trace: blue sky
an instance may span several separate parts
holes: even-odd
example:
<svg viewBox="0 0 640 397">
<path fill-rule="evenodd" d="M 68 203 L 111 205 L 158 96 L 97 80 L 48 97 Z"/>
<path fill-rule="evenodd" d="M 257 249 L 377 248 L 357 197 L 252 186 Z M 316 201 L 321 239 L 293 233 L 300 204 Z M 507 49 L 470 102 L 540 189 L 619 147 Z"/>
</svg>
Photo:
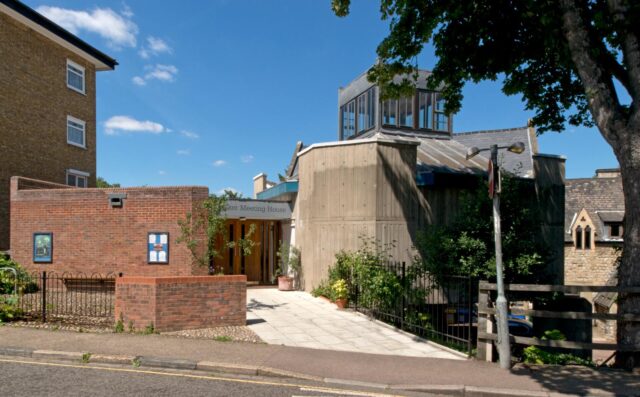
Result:
<svg viewBox="0 0 640 397">
<path fill-rule="evenodd" d="M 329 0 L 238 0 L 165 2 L 161 1 L 84 1 L 30 0 L 26 2 L 119 61 L 116 71 L 98 73 L 97 85 L 98 175 L 126 186 L 149 185 L 206 185 L 214 192 L 230 187 L 251 196 L 253 176 L 265 171 L 272 180 L 287 166 L 296 141 L 301 140 L 307 144 L 337 139 L 337 89 L 367 69 L 375 59 L 375 48 L 387 31 L 387 23 L 380 20 L 376 1 L 355 1 L 349 18 L 339 19 L 332 14 Z M 523 126 L 531 116 L 518 97 L 505 97 L 496 81 L 467 86 L 461 112 L 454 116 L 455 132 Z M 617 163 L 610 148 L 595 129 L 571 128 L 562 134 L 547 133 L 539 138 L 541 152 L 567 156 L 567 177 L 592 177 L 595 169 L 616 167 Z M 420 61 L 420 67 L 429 68 L 435 62 L 428 48 Z"/>
</svg>

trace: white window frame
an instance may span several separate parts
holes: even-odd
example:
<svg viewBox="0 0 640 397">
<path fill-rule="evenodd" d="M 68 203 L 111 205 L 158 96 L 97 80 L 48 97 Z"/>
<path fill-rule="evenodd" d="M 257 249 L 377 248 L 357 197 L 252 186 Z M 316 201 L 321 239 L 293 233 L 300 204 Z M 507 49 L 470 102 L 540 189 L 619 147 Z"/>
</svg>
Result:
<svg viewBox="0 0 640 397">
<path fill-rule="evenodd" d="M 84 95 L 86 95 L 86 69 L 82 66 L 68 59 L 67 60 L 66 75 L 65 75 L 67 87 L 72 90 Z M 79 89 L 70 84 L 68 75 L 70 70 L 69 68 L 70 66 L 82 72 L 82 90 Z M 70 72 L 77 74 L 77 72 L 73 70 Z"/>
<path fill-rule="evenodd" d="M 67 142 L 70 146 L 71 145 L 85 149 L 87 148 L 86 135 L 86 122 L 82 120 L 69 115 L 67 115 L 66 132 L 67 138 Z M 69 138 L 69 134 L 68 130 L 70 121 L 77 124 L 82 125 L 83 141 L 83 145 L 79 144 L 76 142 L 71 141 Z"/>
<path fill-rule="evenodd" d="M 76 179 L 76 184 L 74 185 L 69 185 L 70 186 L 79 187 L 77 183 L 78 178 L 83 178 L 85 182 L 84 188 L 88 188 L 88 181 L 90 174 L 90 173 L 73 169 L 67 169 L 66 171 L 65 184 L 67 184 L 68 185 L 68 181 L 69 175 L 73 175 Z"/>
</svg>

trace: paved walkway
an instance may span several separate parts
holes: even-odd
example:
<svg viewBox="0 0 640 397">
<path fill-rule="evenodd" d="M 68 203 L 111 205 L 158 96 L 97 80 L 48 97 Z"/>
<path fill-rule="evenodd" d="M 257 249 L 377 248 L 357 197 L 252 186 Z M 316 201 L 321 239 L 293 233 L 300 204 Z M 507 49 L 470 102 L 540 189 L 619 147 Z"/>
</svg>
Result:
<svg viewBox="0 0 640 397">
<path fill-rule="evenodd" d="M 279 291 L 274 288 L 248 288 L 247 293 L 247 324 L 262 340 L 270 344 L 321 349 L 404 356 L 456 359 L 464 359 L 464 357 L 445 350 L 434 344 L 371 320 L 361 314 L 339 309 L 333 304 L 300 291 Z"/>
</svg>

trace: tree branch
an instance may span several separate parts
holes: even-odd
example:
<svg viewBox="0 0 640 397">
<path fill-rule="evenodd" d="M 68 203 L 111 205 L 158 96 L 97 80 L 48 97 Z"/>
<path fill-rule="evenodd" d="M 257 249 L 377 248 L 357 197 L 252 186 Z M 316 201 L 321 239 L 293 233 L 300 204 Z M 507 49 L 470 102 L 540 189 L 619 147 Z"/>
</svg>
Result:
<svg viewBox="0 0 640 397">
<path fill-rule="evenodd" d="M 627 16 L 629 11 L 627 3 L 619 0 L 609 0 L 609 8 L 615 23 L 619 28 L 622 37 L 623 62 L 626 68 L 626 72 L 629 77 L 629 85 L 627 88 L 633 100 L 632 105 L 630 121 L 637 126 L 640 121 L 640 103 L 637 98 L 640 98 L 640 47 L 637 35 L 629 28 L 631 23 L 637 23 L 637 21 L 628 21 Z"/>
<path fill-rule="evenodd" d="M 625 129 L 626 125 L 626 118 L 621 109 L 617 95 L 611 79 L 605 72 L 605 67 L 598 62 L 591 54 L 592 44 L 590 40 L 587 25 L 582 16 L 575 0 L 561 0 L 560 5 L 562 12 L 564 34 L 568 44 L 575 67 L 585 89 L 589 103 L 589 107 L 595 121 L 606 139 L 615 150 L 619 145 L 618 131 Z"/>
</svg>

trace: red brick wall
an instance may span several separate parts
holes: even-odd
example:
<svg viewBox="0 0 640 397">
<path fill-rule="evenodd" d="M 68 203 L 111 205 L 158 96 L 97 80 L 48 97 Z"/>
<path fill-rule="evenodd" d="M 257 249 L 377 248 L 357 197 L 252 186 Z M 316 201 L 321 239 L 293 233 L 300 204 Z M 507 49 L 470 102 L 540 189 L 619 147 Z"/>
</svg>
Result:
<svg viewBox="0 0 640 397">
<path fill-rule="evenodd" d="M 89 188 L 31 189 L 18 188 L 19 178 L 12 178 L 11 203 L 11 255 L 19 263 L 30 270 L 39 271 L 98 273 L 121 272 L 125 275 L 164 276 L 174 276 L 207 274 L 208 269 L 194 264 L 190 253 L 184 244 L 177 244 L 176 240 L 180 233 L 178 222 L 202 200 L 208 196 L 207 187 L 163 187 L 108 189 Z M 147 264 L 147 232 L 169 232 L 169 264 Z M 53 232 L 53 260 L 51 264 L 40 264 L 32 262 L 33 232 Z M 123 208 L 110 208 L 108 198 L 108 193 L 127 193 Z M 19 184 L 26 186 L 35 184 L 31 182 Z"/>
<path fill-rule="evenodd" d="M 246 324 L 246 276 L 242 275 L 229 276 L 158 277 L 119 277 L 116 281 L 115 321 L 122 319 L 126 328 L 131 322 L 136 330 L 141 330 L 152 324 L 157 331 L 173 331 L 187 329 L 209 328 L 219 326 L 242 326 Z"/>
</svg>

